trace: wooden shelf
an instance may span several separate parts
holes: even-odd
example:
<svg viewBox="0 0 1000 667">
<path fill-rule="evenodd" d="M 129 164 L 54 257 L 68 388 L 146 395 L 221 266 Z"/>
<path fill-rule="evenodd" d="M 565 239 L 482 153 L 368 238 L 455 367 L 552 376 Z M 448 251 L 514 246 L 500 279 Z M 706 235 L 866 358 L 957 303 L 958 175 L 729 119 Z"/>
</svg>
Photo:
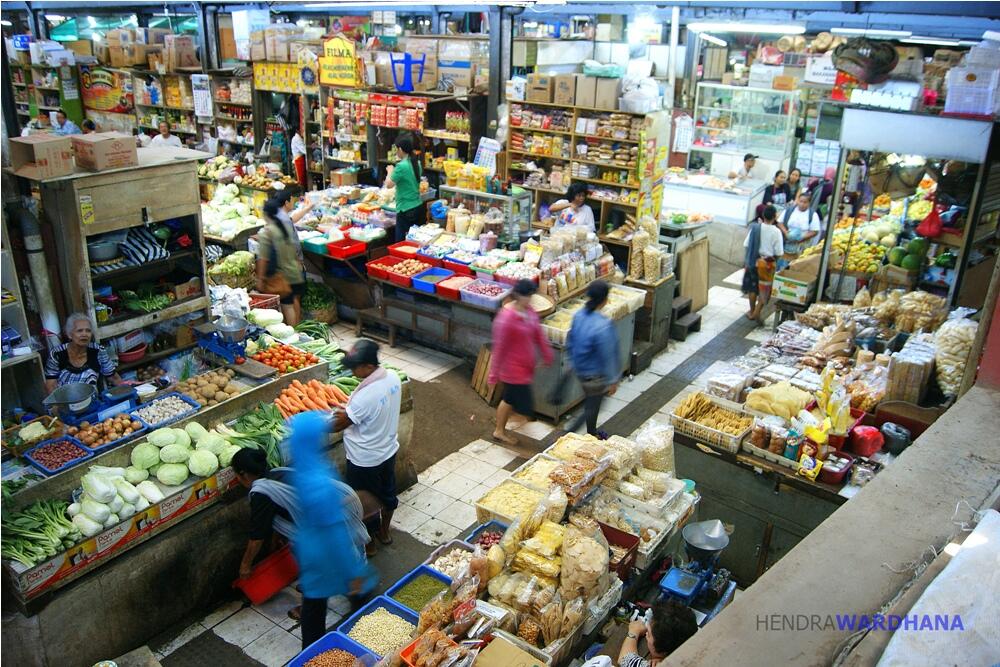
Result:
<svg viewBox="0 0 1000 667">
<path fill-rule="evenodd" d="M 615 142 L 638 144 L 643 143 L 639 140 L 635 139 L 618 139 L 610 137 L 574 133 L 574 137 L 585 139 L 607 141 L 614 143 Z"/>
<path fill-rule="evenodd" d="M 35 351 L 30 353 L 6 358 L 0 362 L 0 367 L 5 369 L 28 361 L 41 358 L 39 352 Z"/>
<path fill-rule="evenodd" d="M 150 364 L 158 360 L 186 350 L 195 347 L 196 343 L 193 342 L 186 345 L 171 348 L 157 352 L 148 354 L 138 360 L 133 362 L 121 363 L 117 366 L 117 372 L 122 373 L 132 369 Z"/>
<path fill-rule="evenodd" d="M 540 158 L 545 158 L 558 160 L 563 161 L 568 161 L 572 159 L 572 158 L 541 154 L 514 150 L 509 150 L 508 153 L 512 155 L 521 155 Z"/>
<path fill-rule="evenodd" d="M 215 116 L 216 119 L 234 122 L 248 123 L 252 123 L 254 121 L 251 119 L 241 119 L 229 116 L 217 114 Z"/>
<path fill-rule="evenodd" d="M 108 322 L 98 328 L 97 332 L 100 339 L 104 339 L 121 335 L 136 329 L 142 328 L 161 321 L 165 321 L 200 310 L 204 310 L 210 306 L 210 299 L 202 294 L 185 300 L 179 301 L 161 310 L 149 313 L 138 314 Z"/>
<path fill-rule="evenodd" d="M 116 279 L 121 276 L 162 267 L 189 257 L 198 257 L 198 249 L 189 249 L 171 253 L 169 257 L 137 265 L 132 265 L 106 272 L 91 275 L 92 281 L 103 281 Z"/>
<path fill-rule="evenodd" d="M 640 186 L 636 184 L 629 184 L 605 181 L 575 176 L 571 176 L 571 180 L 576 181 L 580 181 L 610 187 L 621 187 L 629 189 L 640 189 Z"/>
<path fill-rule="evenodd" d="M 197 135 L 199 132 L 186 130 L 175 128 L 171 128 L 171 133 L 176 134 Z M 140 123 L 139 127 L 143 129 L 157 130 L 160 128 L 147 125 L 141 125 Z"/>
<path fill-rule="evenodd" d="M 530 186 L 522 184 L 514 184 L 527 190 L 531 190 L 539 192 L 564 196 L 566 195 L 566 191 L 561 191 L 553 189 L 541 187 Z"/>
<path fill-rule="evenodd" d="M 574 157 L 571 161 L 605 168 L 613 168 L 631 172 L 636 170 L 639 166 L 631 167 L 610 163 L 606 163 L 583 159 L 582 158 Z"/>
<path fill-rule="evenodd" d="M 538 128 L 519 126 L 510 126 L 510 132 L 518 131 L 527 132 L 534 132 L 566 136 L 573 136 L 574 132 L 567 130 L 559 130 L 542 128 Z"/>
<path fill-rule="evenodd" d="M 428 138 L 454 141 L 467 143 L 471 141 L 471 136 L 466 133 L 457 133 L 439 129 L 425 129 L 423 132 L 423 136 Z"/>
<path fill-rule="evenodd" d="M 154 108 L 168 110 L 188 112 L 193 113 L 195 108 L 183 107 L 179 107 L 164 105 L 151 104 L 147 104 L 136 102 L 135 106 L 139 107 L 150 108 Z"/>
<path fill-rule="evenodd" d="M 248 108 L 252 107 L 252 103 L 248 103 L 229 101 L 224 100 L 214 99 L 214 103 L 221 105 L 228 105 L 244 107 Z"/>
<path fill-rule="evenodd" d="M 614 205 L 626 207 L 631 208 L 637 208 L 639 205 L 626 202 L 597 197 L 587 197 L 588 200 L 593 201 L 600 202 L 604 204 Z"/>
<path fill-rule="evenodd" d="M 631 240 L 627 240 L 612 238 L 605 235 L 599 235 L 598 238 L 600 242 L 609 244 L 613 245 L 617 245 L 625 247 L 631 247 Z"/>
<path fill-rule="evenodd" d="M 58 93 L 62 91 L 57 87 L 49 87 L 41 86 L 33 84 L 33 86 L 36 90 L 54 92 Z"/>
<path fill-rule="evenodd" d="M 632 112 L 616 109 L 602 109 L 570 105 L 541 102 L 522 100 L 507 100 L 508 104 L 519 104 L 531 106 L 537 106 L 550 108 L 571 109 L 587 112 L 600 113 L 612 113 L 636 116 L 645 116 L 653 112 Z"/>
</svg>

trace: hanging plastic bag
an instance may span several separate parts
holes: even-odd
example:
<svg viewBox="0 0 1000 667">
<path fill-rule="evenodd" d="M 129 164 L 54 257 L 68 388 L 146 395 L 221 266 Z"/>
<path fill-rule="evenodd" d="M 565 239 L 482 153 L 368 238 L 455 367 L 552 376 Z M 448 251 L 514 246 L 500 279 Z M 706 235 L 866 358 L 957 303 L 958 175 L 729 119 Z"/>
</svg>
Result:
<svg viewBox="0 0 1000 667">
<path fill-rule="evenodd" d="M 936 238 L 942 233 L 944 224 L 938 208 L 936 195 L 933 200 L 933 205 L 929 213 L 919 224 L 916 229 L 917 234 L 926 238 Z"/>
</svg>

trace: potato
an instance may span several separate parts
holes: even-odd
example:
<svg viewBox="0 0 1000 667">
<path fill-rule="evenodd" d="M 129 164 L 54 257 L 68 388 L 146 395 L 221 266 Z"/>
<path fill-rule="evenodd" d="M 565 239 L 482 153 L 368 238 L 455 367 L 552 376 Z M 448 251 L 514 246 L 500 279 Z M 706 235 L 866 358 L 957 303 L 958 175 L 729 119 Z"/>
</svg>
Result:
<svg viewBox="0 0 1000 667">
<path fill-rule="evenodd" d="M 227 400 L 229 396 L 226 392 L 220 391 L 215 394 L 214 399 L 219 402 Z"/>
<path fill-rule="evenodd" d="M 213 398 L 217 390 L 216 385 L 210 385 L 206 384 L 205 386 L 199 388 L 199 392 L 206 398 Z"/>
</svg>

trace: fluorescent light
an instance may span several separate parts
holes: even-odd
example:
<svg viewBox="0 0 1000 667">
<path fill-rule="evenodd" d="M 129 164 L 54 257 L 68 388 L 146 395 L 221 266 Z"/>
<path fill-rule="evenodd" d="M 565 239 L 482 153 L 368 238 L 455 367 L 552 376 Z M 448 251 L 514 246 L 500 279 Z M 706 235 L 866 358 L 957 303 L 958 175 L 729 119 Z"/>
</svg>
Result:
<svg viewBox="0 0 1000 667">
<path fill-rule="evenodd" d="M 961 40 L 958 42 L 958 46 L 977 46 L 982 42 L 975 40 Z"/>
<path fill-rule="evenodd" d="M 900 38 L 907 38 L 911 36 L 913 32 L 904 30 L 890 30 L 858 28 L 832 28 L 831 32 L 835 34 L 866 36 L 864 37 L 889 39 Z"/>
<path fill-rule="evenodd" d="M 87 19 L 89 26 L 92 28 L 97 26 L 97 20 L 92 16 L 88 16 Z"/>
<path fill-rule="evenodd" d="M 95 32 L 92 35 L 92 41 L 99 43 L 102 41 L 102 37 L 99 33 Z"/>
<path fill-rule="evenodd" d="M 0 21 L 0 25 L 7 27 L 12 26 L 12 22 L 5 19 L 1 20 Z"/>
<path fill-rule="evenodd" d="M 698 32 L 756 33 L 785 34 L 793 35 L 804 34 L 806 30 L 805 26 L 798 25 L 778 24 L 750 23 L 704 22 L 694 22 L 687 24 L 687 29 Z"/>
<path fill-rule="evenodd" d="M 901 43 L 914 44 L 940 45 L 945 46 L 957 46 L 960 42 L 956 39 L 930 37 L 916 36 L 899 40 Z"/>
<path fill-rule="evenodd" d="M 713 44 L 725 47 L 729 44 L 724 40 L 708 33 L 700 33 L 699 35 L 701 39 Z"/>
<path fill-rule="evenodd" d="M 56 14 L 45 14 L 45 18 L 49 21 L 58 22 L 64 21 L 66 18 L 65 16 Z"/>
</svg>

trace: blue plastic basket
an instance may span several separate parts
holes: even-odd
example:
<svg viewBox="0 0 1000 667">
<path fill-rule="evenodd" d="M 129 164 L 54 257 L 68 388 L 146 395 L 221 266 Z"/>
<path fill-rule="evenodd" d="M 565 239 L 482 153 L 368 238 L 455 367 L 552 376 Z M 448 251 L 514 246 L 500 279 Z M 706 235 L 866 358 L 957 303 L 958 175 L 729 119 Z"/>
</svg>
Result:
<svg viewBox="0 0 1000 667">
<path fill-rule="evenodd" d="M 54 475 L 67 469 L 75 466 L 93 457 L 93 452 L 89 450 L 77 439 L 71 436 L 63 436 L 41 442 L 25 452 L 24 456 L 30 464 L 47 476 Z M 79 448 L 85 455 L 72 460 L 55 469 L 50 469 L 33 457 L 33 453 L 37 450 L 43 447 L 61 441 L 67 441 Z"/>
<path fill-rule="evenodd" d="M 346 637 L 359 619 L 373 612 L 380 607 L 393 614 L 417 626 L 419 621 L 418 614 L 393 600 L 384 596 L 378 596 L 353 614 L 336 629 Z M 382 657 L 379 653 L 375 655 Z M 398 647 L 403 648 L 405 645 Z"/>
<path fill-rule="evenodd" d="M 364 665 L 373 665 L 378 661 L 378 657 L 372 652 L 338 631 L 332 631 L 325 635 L 305 649 L 288 663 L 288 667 L 303 667 L 309 660 L 326 651 L 337 649 L 344 650 L 361 659 Z"/>
<path fill-rule="evenodd" d="M 401 578 L 384 593 L 385 597 L 389 598 L 401 605 L 408 608 L 402 603 L 392 597 L 413 580 L 422 575 L 426 575 L 435 578 L 449 586 L 452 582 L 451 578 L 440 572 L 431 568 L 426 565 L 420 565 L 410 572 Z M 412 610 L 419 614 L 419 609 Z"/>
<path fill-rule="evenodd" d="M 178 392 L 171 392 L 146 403 L 138 408 L 132 410 L 128 414 L 135 418 L 141 419 L 137 412 L 140 409 L 148 406 L 158 401 L 172 396 L 180 399 L 186 403 L 192 406 L 192 409 L 166 420 L 154 424 L 146 422 L 149 429 L 156 429 L 164 427 L 186 418 L 198 412 L 202 406 L 198 403 L 184 395 Z"/>
<path fill-rule="evenodd" d="M 436 292 L 437 283 L 442 281 L 455 275 L 453 271 L 447 269 L 434 267 L 414 276 L 412 282 L 412 287 L 417 290 L 431 294 Z M 432 276 L 440 276 L 439 280 L 435 281 L 426 280 Z"/>
<path fill-rule="evenodd" d="M 474 547 L 476 541 L 481 534 L 488 530 L 496 530 L 501 532 L 505 532 L 509 526 L 495 519 L 474 528 L 469 534 L 462 538 L 464 542 L 468 543 Z"/>
<path fill-rule="evenodd" d="M 130 420 L 137 421 L 142 425 L 140 429 L 128 435 L 106 444 L 96 447 L 90 447 L 82 443 L 84 448 L 96 454 L 109 450 L 136 438 L 140 434 L 146 433 L 150 428 L 148 423 L 136 414 L 129 414 Z"/>
</svg>

